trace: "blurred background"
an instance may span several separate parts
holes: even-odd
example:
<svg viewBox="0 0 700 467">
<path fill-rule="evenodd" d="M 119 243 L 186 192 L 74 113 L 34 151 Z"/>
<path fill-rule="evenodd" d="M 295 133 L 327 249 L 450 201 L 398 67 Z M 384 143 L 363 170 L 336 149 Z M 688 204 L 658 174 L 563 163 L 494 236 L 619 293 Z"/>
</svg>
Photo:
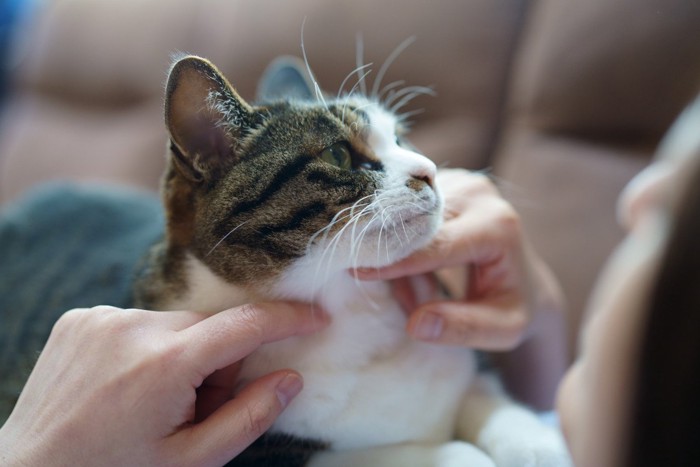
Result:
<svg viewBox="0 0 700 467">
<path fill-rule="evenodd" d="M 562 282 L 569 302 L 571 343 L 595 275 L 622 234 L 615 220 L 615 201 L 622 186 L 647 163 L 669 124 L 700 89 L 700 3 L 695 0 L 590 0 L 583 2 L 552 0 L 147 0 L 4 0 L 0 7 L 0 202 L 10 201 L 35 184 L 55 178 L 115 183 L 155 191 L 164 165 L 165 135 L 162 119 L 162 93 L 171 54 L 178 51 L 209 57 L 246 99 L 254 99 L 257 79 L 272 58 L 284 54 L 300 55 L 302 22 L 307 56 L 321 87 L 335 93 L 344 77 L 355 68 L 357 34 L 363 35 L 365 63 L 373 62 L 374 73 L 403 40 L 414 35 L 416 41 L 397 58 L 382 82 L 405 80 L 408 85 L 433 85 L 438 97 L 418 97 L 407 110 L 424 110 L 413 118 L 412 143 L 440 165 L 488 171 L 521 213 L 528 234 Z"/>
</svg>

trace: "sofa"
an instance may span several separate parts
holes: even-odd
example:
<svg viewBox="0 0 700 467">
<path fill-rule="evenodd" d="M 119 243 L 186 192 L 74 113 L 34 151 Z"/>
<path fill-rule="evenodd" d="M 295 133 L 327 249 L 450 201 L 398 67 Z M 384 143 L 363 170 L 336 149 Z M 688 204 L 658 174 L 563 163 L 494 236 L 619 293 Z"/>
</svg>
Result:
<svg viewBox="0 0 700 467">
<path fill-rule="evenodd" d="M 616 197 L 625 183 L 649 161 L 668 126 L 700 88 L 700 8 L 695 0 L 589 0 L 581 3 L 556 0 L 357 0 L 350 2 L 319 0 L 276 1 L 272 0 L 49 0 L 38 2 L 15 33 L 9 79 L 12 87 L 0 114 L 0 202 L 7 203 L 41 181 L 64 179 L 118 184 L 155 191 L 164 166 L 165 134 L 162 115 L 163 85 L 173 52 L 188 52 L 211 58 L 245 98 L 254 99 L 258 77 L 273 58 L 282 54 L 301 55 L 302 32 L 307 58 L 321 86 L 333 93 L 355 65 L 360 42 L 364 61 L 377 69 L 409 36 L 415 39 L 390 66 L 383 81 L 432 86 L 437 97 L 417 97 L 406 110 L 416 110 L 410 141 L 441 166 L 463 167 L 488 173 L 521 214 L 527 234 L 561 281 L 568 303 L 569 332 L 572 354 L 593 280 L 622 233 L 615 216 Z"/>
</svg>

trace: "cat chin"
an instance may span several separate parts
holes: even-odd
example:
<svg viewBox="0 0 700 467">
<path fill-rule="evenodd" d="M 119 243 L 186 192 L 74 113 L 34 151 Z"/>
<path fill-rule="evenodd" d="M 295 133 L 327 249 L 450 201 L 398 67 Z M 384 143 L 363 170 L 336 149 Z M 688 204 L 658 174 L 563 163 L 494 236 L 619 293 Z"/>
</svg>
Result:
<svg viewBox="0 0 700 467">
<path fill-rule="evenodd" d="M 387 251 L 378 251 L 375 247 L 366 253 L 353 264 L 348 267 L 357 268 L 381 268 L 398 262 L 408 257 L 412 254 L 428 245 L 432 239 L 437 228 L 436 226 L 429 234 L 415 237 L 409 242 L 404 239 L 395 238 L 387 247 Z"/>
</svg>

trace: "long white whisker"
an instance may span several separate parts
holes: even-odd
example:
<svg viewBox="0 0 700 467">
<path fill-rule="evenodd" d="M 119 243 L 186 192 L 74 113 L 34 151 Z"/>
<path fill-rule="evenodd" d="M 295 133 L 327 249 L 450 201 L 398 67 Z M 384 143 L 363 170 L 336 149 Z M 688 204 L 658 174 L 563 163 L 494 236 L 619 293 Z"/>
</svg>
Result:
<svg viewBox="0 0 700 467">
<path fill-rule="evenodd" d="M 388 96 L 384 103 L 387 107 L 391 107 L 393 102 L 405 95 L 413 93 L 424 94 L 433 96 L 437 95 L 434 89 L 428 86 L 420 86 L 417 85 L 413 86 L 408 86 L 397 91 Z"/>
<path fill-rule="evenodd" d="M 400 221 L 404 234 L 406 241 L 409 241 L 410 239 L 410 238 L 407 231 L 406 232 L 406 227 L 405 222 L 400 212 L 399 213 L 399 217 Z"/>
<path fill-rule="evenodd" d="M 363 216 L 364 209 L 357 215 L 353 216 L 353 217 L 340 231 L 336 233 L 325 252 L 330 251 L 330 255 L 327 262 L 327 274 L 332 264 L 332 260 L 335 256 L 335 253 L 343 234 L 350 225 L 356 224 L 358 220 Z"/>
<path fill-rule="evenodd" d="M 377 96 L 377 100 L 381 102 L 382 98 L 383 95 L 395 88 L 401 86 L 405 84 L 405 80 L 398 80 L 392 82 L 382 88 L 382 89 Z"/>
<path fill-rule="evenodd" d="M 362 77 L 359 76 L 359 71 L 367 65 L 364 65 L 364 42 L 362 33 L 358 32 L 356 36 L 356 71 L 358 75 L 358 82 L 361 82 L 361 88 L 362 95 L 367 96 L 367 89 L 366 82 L 362 81 Z"/>
<path fill-rule="evenodd" d="M 355 74 L 357 74 L 359 78 L 357 84 L 351 90 L 349 94 L 353 94 L 352 93 L 357 86 L 357 85 L 361 83 L 363 79 L 367 76 L 368 73 L 363 74 L 359 73 L 364 69 L 368 67 L 372 66 L 372 63 L 368 63 L 368 64 L 357 67 L 346 76 L 341 83 L 336 98 L 339 99 L 346 84 L 349 79 Z"/>
<path fill-rule="evenodd" d="M 345 99 L 342 112 L 341 119 L 342 122 L 345 122 L 345 114 L 348 103 L 350 98 L 357 87 L 372 70 L 370 69 L 361 76 L 357 83 L 353 86 L 348 94 Z"/>
<path fill-rule="evenodd" d="M 381 82 L 389 67 L 404 50 L 415 41 L 415 36 L 411 36 L 403 41 L 389 56 L 385 61 L 379 70 L 377 75 L 373 84 L 372 90 L 371 97 L 376 98 L 378 94 L 381 84 Z"/>
<path fill-rule="evenodd" d="M 354 212 L 358 207 L 362 206 L 371 195 L 368 195 L 358 200 L 351 206 L 343 209 L 336 214 L 329 225 L 315 233 L 310 241 L 309 246 L 319 235 L 323 234 L 323 242 L 325 243 L 333 227 L 345 219 L 352 218 L 339 231 L 335 233 L 330 242 L 324 248 L 317 266 L 314 279 L 316 280 L 321 273 L 325 262 L 327 271 L 331 267 L 335 251 L 335 247 L 338 243 L 343 233 L 355 220 L 358 216 Z M 365 204 L 365 208 L 369 204 Z"/>
<path fill-rule="evenodd" d="M 366 215 L 365 211 L 369 211 L 371 212 L 374 210 L 372 217 L 366 224 L 362 230 L 358 238 L 356 234 L 358 222 L 355 222 L 350 234 L 351 238 L 351 242 L 350 257 L 353 258 L 353 263 L 356 267 L 358 260 L 360 251 L 358 247 L 362 239 L 370 227 L 374 219 L 377 215 L 377 211 L 375 209 L 375 204 L 374 202 L 364 208 L 360 213 L 362 215 Z"/>
<path fill-rule="evenodd" d="M 425 109 L 416 109 L 414 110 L 402 113 L 401 114 L 397 116 L 397 121 L 403 123 L 408 121 L 411 117 L 422 113 L 425 112 Z"/>
<path fill-rule="evenodd" d="M 302 22 L 301 35 L 301 46 L 303 58 L 305 63 L 308 74 L 314 85 L 315 94 L 318 101 L 322 102 L 325 108 L 328 109 L 328 106 L 323 96 L 323 94 L 311 69 L 310 64 L 307 57 L 304 40 L 304 32 L 306 20 L 305 16 Z"/>
<path fill-rule="evenodd" d="M 241 223 L 235 227 L 220 239 L 209 251 L 205 256 L 206 257 L 207 257 L 212 254 L 213 251 L 232 234 L 242 226 L 246 224 L 246 223 L 250 221 L 250 219 Z"/>
<path fill-rule="evenodd" d="M 391 107 L 391 112 L 395 113 L 415 98 L 421 95 L 425 95 L 425 93 L 419 92 L 415 92 L 410 94 L 409 94 L 402 99 Z"/>
<path fill-rule="evenodd" d="M 357 201 L 351 206 L 345 208 L 336 213 L 329 223 L 329 224 L 324 227 L 312 235 L 309 241 L 308 246 L 309 248 L 318 236 L 325 233 L 324 240 L 330 232 L 330 231 L 335 224 L 352 215 L 352 211 L 357 205 L 370 196 L 367 196 Z M 346 215 L 345 214 L 346 211 L 350 211 L 350 214 Z"/>
</svg>

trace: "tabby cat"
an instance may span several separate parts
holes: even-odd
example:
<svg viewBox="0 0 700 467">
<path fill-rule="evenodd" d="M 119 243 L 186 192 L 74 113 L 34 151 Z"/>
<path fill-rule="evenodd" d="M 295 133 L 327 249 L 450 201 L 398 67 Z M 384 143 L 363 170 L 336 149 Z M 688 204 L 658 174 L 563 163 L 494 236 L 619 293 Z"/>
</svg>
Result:
<svg viewBox="0 0 700 467">
<path fill-rule="evenodd" d="M 203 58 L 188 56 L 178 59 L 170 70 L 166 91 L 165 118 L 170 137 L 169 160 L 162 187 L 167 226 L 164 240 L 150 251 L 146 270 L 136 290 L 139 305 L 156 310 L 183 309 L 213 312 L 249 302 L 274 299 L 289 299 L 316 303 L 331 315 L 331 327 L 317 335 L 267 344 L 246 359 L 241 374 L 244 382 L 280 368 L 295 368 L 303 374 L 306 386 L 265 436 L 231 465 L 389 466 L 556 466 L 570 465 L 560 437 L 528 411 L 510 403 L 490 380 L 476 372 L 474 355 L 470 350 L 417 342 L 405 335 L 405 316 L 385 282 L 357 282 L 347 270 L 354 267 L 380 267 L 396 261 L 427 244 L 442 223 L 442 199 L 435 183 L 436 165 L 404 142 L 402 120 L 377 99 L 354 92 L 334 98 L 324 94 L 295 61 L 277 61 L 264 77 L 258 105 L 250 105 L 239 96 L 213 64 Z"/>
</svg>

